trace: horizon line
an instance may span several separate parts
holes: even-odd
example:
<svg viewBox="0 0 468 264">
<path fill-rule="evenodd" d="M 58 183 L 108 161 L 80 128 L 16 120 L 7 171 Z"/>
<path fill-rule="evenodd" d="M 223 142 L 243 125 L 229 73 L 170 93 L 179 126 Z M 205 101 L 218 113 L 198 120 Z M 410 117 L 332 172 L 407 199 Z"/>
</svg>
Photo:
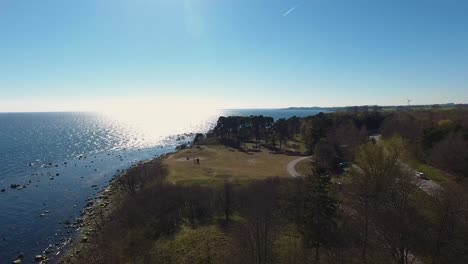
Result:
<svg viewBox="0 0 468 264">
<path fill-rule="evenodd" d="M 376 106 L 381 107 L 400 107 L 398 106 L 409 107 L 405 104 L 390 104 L 386 105 L 370 104 L 362 104 L 360 105 L 356 105 L 334 106 L 299 106 L 277 107 L 252 107 L 230 108 L 218 108 L 214 110 L 255 110 L 253 109 L 262 110 L 276 110 L 299 109 L 303 108 L 314 109 L 323 109 L 338 108 L 361 107 L 372 107 Z M 38 110 L 40 111 L 0 111 L 0 114 L 17 113 L 98 113 L 103 112 L 98 110 L 54 110 L 44 111 Z M 468 103 L 455 103 L 451 102 L 449 103 L 440 103 L 420 104 L 408 105 L 411 107 L 427 106 L 440 105 L 455 105 L 453 106 L 462 105 L 468 105 Z"/>
</svg>

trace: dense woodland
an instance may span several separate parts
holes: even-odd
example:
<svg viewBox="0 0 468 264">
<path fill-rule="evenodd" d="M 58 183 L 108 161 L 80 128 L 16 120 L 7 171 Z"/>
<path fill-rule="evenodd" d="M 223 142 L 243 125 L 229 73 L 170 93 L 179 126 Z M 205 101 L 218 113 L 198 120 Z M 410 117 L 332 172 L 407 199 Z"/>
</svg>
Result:
<svg viewBox="0 0 468 264">
<path fill-rule="evenodd" d="M 286 153 L 291 142 L 304 144 L 307 153 L 314 154 L 315 162 L 308 176 L 295 178 L 273 178 L 241 185 L 228 181 L 222 186 L 185 186 L 173 185 L 164 181 L 165 170 L 159 162 L 151 165 L 158 168 L 150 173 L 139 173 L 140 168 L 119 179 L 119 184 L 129 195 L 107 219 L 96 218 L 97 233 L 90 241 L 90 249 L 77 261 L 83 263 L 319 263 L 468 263 L 468 199 L 465 180 L 468 176 L 468 111 L 464 109 L 443 110 L 439 109 L 383 112 L 377 111 L 339 112 L 301 118 L 296 117 L 274 120 L 270 117 L 258 116 L 243 117 L 237 116 L 221 117 L 207 138 L 215 138 L 224 144 L 242 149 L 246 143 L 253 144 L 254 148 L 266 148 Z M 442 170 L 454 183 L 442 186 L 446 189 L 430 196 L 419 189 L 414 174 L 403 161 L 409 158 Z M 346 172 L 339 170 L 344 161 L 352 164 Z M 194 142 L 201 144 L 208 139 L 199 134 Z M 369 135 L 382 134 L 382 140 L 369 139 Z"/>
</svg>

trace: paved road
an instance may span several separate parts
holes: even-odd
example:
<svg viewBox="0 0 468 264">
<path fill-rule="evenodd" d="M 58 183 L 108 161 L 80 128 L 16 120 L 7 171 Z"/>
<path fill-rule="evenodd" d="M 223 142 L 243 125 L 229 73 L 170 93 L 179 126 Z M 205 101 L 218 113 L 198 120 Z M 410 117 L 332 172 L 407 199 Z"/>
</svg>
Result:
<svg viewBox="0 0 468 264">
<path fill-rule="evenodd" d="M 429 195 L 435 197 L 437 197 L 440 192 L 443 191 L 443 187 L 442 187 L 437 183 L 431 180 L 427 179 L 427 180 L 419 178 L 416 174 L 416 170 L 415 170 L 407 164 L 401 161 L 399 161 L 400 165 L 401 165 L 412 173 L 418 187 Z M 378 135 L 374 135 L 369 137 L 377 141 L 381 141 L 381 136 L 379 133 Z"/>
<path fill-rule="evenodd" d="M 429 195 L 435 197 L 437 197 L 440 192 L 443 191 L 443 186 L 442 188 L 439 184 L 432 180 L 428 179 L 427 180 L 419 178 L 416 174 L 416 170 L 415 170 L 407 164 L 403 162 L 400 161 L 400 165 L 401 165 L 412 173 L 418 187 Z"/>
<path fill-rule="evenodd" d="M 442 190 L 443 192 L 443 187 L 441 186 L 437 183 L 429 179 L 425 180 L 426 179 L 422 179 L 417 176 L 416 175 L 416 170 L 411 167 L 407 164 L 401 161 L 399 161 L 399 165 L 400 165 L 406 170 L 410 171 L 410 172 L 413 176 L 416 184 L 420 189 L 429 195 L 435 197 L 437 197 Z M 353 164 L 352 166 L 359 169 L 359 167 L 358 166 Z"/>
<path fill-rule="evenodd" d="M 435 197 L 439 196 L 438 195 L 443 189 L 439 184 L 433 181 L 428 179 L 428 180 L 421 179 L 415 175 L 416 171 L 407 164 L 403 162 L 398 162 L 405 168 L 413 172 L 413 173 L 417 186 L 422 190 L 431 196 Z M 287 171 L 290 176 L 295 177 L 302 176 L 304 175 L 302 175 L 296 171 L 296 165 L 300 162 L 307 159 L 309 159 L 313 156 L 304 156 L 306 157 L 301 157 L 294 160 L 288 163 L 287 167 Z"/>
<path fill-rule="evenodd" d="M 296 171 L 296 168 L 295 168 L 298 163 L 304 160 L 311 158 L 313 156 L 304 156 L 306 157 L 301 157 L 294 160 L 288 163 L 287 168 L 286 168 L 288 173 L 293 177 L 304 176 Z"/>
</svg>

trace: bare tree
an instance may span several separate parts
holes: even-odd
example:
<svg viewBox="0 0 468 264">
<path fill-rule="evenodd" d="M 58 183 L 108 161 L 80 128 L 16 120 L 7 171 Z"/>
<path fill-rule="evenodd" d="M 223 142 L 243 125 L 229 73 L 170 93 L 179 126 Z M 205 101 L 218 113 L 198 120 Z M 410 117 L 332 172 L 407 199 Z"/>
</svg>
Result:
<svg viewBox="0 0 468 264">
<path fill-rule="evenodd" d="M 139 187 L 141 182 L 141 178 L 140 175 L 133 170 L 129 170 L 131 171 L 128 171 L 122 175 L 117 179 L 117 182 L 120 188 L 124 190 L 125 192 L 131 196 L 133 196 L 136 194 L 137 190 Z"/>
<path fill-rule="evenodd" d="M 218 191 L 217 196 L 217 204 L 220 210 L 223 212 L 225 220 L 226 223 L 230 221 L 230 217 L 234 211 L 235 203 L 234 191 L 234 187 L 232 183 L 228 181 L 225 181 L 222 190 Z"/>
<path fill-rule="evenodd" d="M 266 264 L 274 262 L 273 247 L 277 232 L 277 222 L 275 213 L 277 186 L 277 180 L 269 180 L 255 183 L 254 183 L 246 190 L 245 199 L 241 208 L 247 219 L 246 223 L 240 226 L 238 232 L 238 244 L 240 248 L 243 261 L 247 263 L 258 264 Z"/>
<path fill-rule="evenodd" d="M 382 206 L 377 210 L 376 215 L 375 224 L 377 237 L 387 248 L 397 263 L 402 264 L 409 264 L 416 260 L 415 250 L 418 246 L 419 239 L 426 224 L 416 205 L 414 194 L 418 188 L 415 183 L 415 179 L 413 175 L 413 171 L 397 165 L 397 169 L 393 171 L 393 182 L 390 183 L 387 195 L 382 202 Z"/>
<path fill-rule="evenodd" d="M 361 257 L 363 262 L 367 264 L 368 247 L 372 217 L 382 204 L 389 190 L 389 186 L 391 186 L 395 180 L 393 176 L 398 163 L 398 159 L 403 151 L 403 146 L 401 140 L 392 139 L 386 148 L 381 142 L 376 144 L 370 143 L 363 145 L 360 149 L 351 172 L 351 195 L 352 197 L 350 205 L 361 227 L 362 240 Z"/>
<path fill-rule="evenodd" d="M 435 222 L 430 231 L 430 240 L 432 243 L 430 255 L 432 264 L 453 263 L 467 263 L 468 257 L 465 251 L 468 238 L 468 208 L 467 197 L 464 190 L 455 190 L 444 191 L 439 194 L 439 199 L 436 200 Z"/>
<path fill-rule="evenodd" d="M 131 196 L 133 196 L 141 189 L 148 184 L 153 183 L 160 184 L 164 179 L 167 175 L 167 168 L 158 160 L 154 160 L 152 161 L 140 164 L 132 168 L 118 178 L 117 182 L 120 188 L 124 190 L 125 192 Z"/>
<path fill-rule="evenodd" d="M 468 145 L 464 138 L 460 135 L 454 134 L 450 134 L 444 139 L 435 145 L 431 152 L 430 159 L 433 164 L 438 167 L 442 169 L 455 174 L 459 176 L 467 176 L 468 172 Z"/>
<path fill-rule="evenodd" d="M 327 136 L 328 139 L 334 144 L 341 154 L 346 160 L 350 160 L 354 159 L 357 150 L 359 146 L 367 141 L 367 131 L 364 125 L 360 130 L 351 120 L 344 122 L 340 123 L 336 128 L 331 130 Z"/>
<path fill-rule="evenodd" d="M 395 113 L 391 116 L 385 119 L 382 125 L 382 133 L 384 137 L 400 136 L 405 139 L 411 142 L 415 142 L 420 136 L 422 127 L 421 124 L 421 120 L 417 119 L 411 115 L 404 112 Z"/>
</svg>

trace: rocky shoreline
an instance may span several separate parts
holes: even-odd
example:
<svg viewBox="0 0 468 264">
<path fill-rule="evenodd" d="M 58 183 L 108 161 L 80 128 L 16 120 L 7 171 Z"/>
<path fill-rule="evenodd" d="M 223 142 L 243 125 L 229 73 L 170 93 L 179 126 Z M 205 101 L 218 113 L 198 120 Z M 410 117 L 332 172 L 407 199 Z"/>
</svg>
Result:
<svg viewBox="0 0 468 264">
<path fill-rule="evenodd" d="M 79 258 L 80 254 L 86 250 L 88 240 L 92 237 L 94 232 L 95 232 L 96 226 L 95 220 L 98 215 L 106 220 L 112 211 L 122 198 L 124 194 L 117 185 L 116 181 L 117 177 L 112 180 L 112 182 L 93 199 L 87 199 L 87 204 L 83 210 L 82 217 L 71 223 L 67 223 L 69 228 L 75 229 L 77 233 L 76 233 L 75 237 L 64 250 L 63 255 L 57 261 L 57 263 L 73 263 L 75 258 Z M 123 172 L 119 177 L 125 174 Z"/>
<path fill-rule="evenodd" d="M 177 135 L 178 146 L 169 152 L 152 158 L 139 161 L 124 169 L 118 169 L 111 179 L 105 184 L 100 186 L 96 184 L 91 186 L 96 192 L 91 198 L 86 198 L 84 207 L 73 217 L 57 222 L 61 227 L 56 231 L 55 236 L 62 234 L 63 236 L 40 251 L 36 251 L 36 254 L 25 254 L 20 251 L 16 257 L 8 263 L 16 263 L 14 264 L 27 263 L 75 263 L 77 258 L 85 254 L 92 241 L 96 236 L 97 226 L 98 222 L 104 223 L 108 220 L 115 208 L 128 198 L 128 194 L 120 187 L 117 180 L 125 175 L 135 167 L 161 160 L 192 144 L 193 138 L 193 134 Z M 53 211 L 48 209 L 39 214 L 39 218 L 47 218 Z M 24 189 L 23 184 L 11 184 L 10 188 L 16 190 Z M 1 193 L 6 192 L 6 188 L 0 190 Z M 52 164 L 51 167 L 57 167 Z M 56 173 L 57 177 L 60 174 Z"/>
<path fill-rule="evenodd" d="M 132 168 L 140 165 L 147 164 L 157 161 L 161 161 L 167 157 L 174 154 L 182 147 L 177 147 L 175 151 L 167 153 L 153 159 L 142 161 L 129 168 L 116 177 L 110 180 L 110 184 L 95 196 L 97 197 L 87 199 L 87 203 L 83 210 L 80 218 L 78 218 L 73 222 L 64 223 L 68 228 L 73 229 L 77 232 L 73 239 L 70 239 L 69 243 L 63 249 L 63 253 L 59 258 L 52 261 L 54 263 L 75 263 L 77 259 L 84 255 L 90 245 L 89 241 L 94 238 L 100 226 L 111 220 L 110 217 L 113 211 L 117 208 L 119 204 L 127 199 L 128 195 L 123 189 L 118 186 L 117 179 L 124 176 Z M 42 257 L 45 259 L 40 259 L 38 254 L 39 263 L 49 263 L 49 259 L 45 256 Z"/>
</svg>

